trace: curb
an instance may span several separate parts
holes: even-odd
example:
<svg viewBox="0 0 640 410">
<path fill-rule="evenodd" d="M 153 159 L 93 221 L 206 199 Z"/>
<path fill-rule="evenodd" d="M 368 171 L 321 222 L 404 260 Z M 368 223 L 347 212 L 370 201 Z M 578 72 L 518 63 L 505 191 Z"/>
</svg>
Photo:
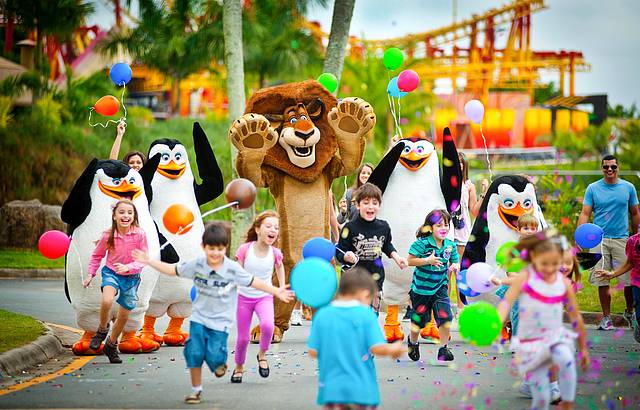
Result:
<svg viewBox="0 0 640 410">
<path fill-rule="evenodd" d="M 64 279 L 65 275 L 65 269 L 28 269 L 6 268 L 0 268 L 0 278 L 10 278 L 31 279 L 29 278 L 38 279 Z"/>
<path fill-rule="evenodd" d="M 0 379 L 9 375 L 14 375 L 26 369 L 45 362 L 64 352 L 65 350 L 60 340 L 54 334 L 51 328 L 44 323 L 40 322 L 46 328 L 46 333 L 27 345 L 10 350 L 0 355 Z"/>
<path fill-rule="evenodd" d="M 585 324 L 594 325 L 598 325 L 604 314 L 597 312 L 581 312 L 582 317 Z M 610 314 L 610 317 L 615 328 L 628 328 L 629 324 L 625 318 L 620 314 Z M 565 312 L 564 321 L 569 323 L 570 321 Z"/>
</svg>

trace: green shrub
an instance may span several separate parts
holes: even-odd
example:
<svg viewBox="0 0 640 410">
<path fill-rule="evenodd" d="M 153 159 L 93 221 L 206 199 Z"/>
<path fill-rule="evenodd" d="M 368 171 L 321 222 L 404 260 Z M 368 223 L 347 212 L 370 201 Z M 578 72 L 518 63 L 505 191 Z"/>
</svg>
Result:
<svg viewBox="0 0 640 410">
<path fill-rule="evenodd" d="M 0 95 L 0 128 L 4 128 L 8 125 L 12 118 L 11 111 L 13 106 L 11 97 L 5 96 Z"/>
</svg>

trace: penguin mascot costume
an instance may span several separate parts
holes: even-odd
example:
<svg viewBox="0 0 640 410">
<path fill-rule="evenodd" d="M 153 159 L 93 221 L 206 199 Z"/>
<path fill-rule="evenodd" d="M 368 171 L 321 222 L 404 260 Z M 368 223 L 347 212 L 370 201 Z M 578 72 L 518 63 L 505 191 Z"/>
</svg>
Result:
<svg viewBox="0 0 640 410">
<path fill-rule="evenodd" d="M 151 184 L 154 195 L 149 207 L 152 217 L 158 224 L 161 246 L 165 246 L 162 252 L 162 260 L 168 263 L 175 263 L 179 260 L 188 260 L 204 255 L 201 244 L 204 227 L 199 206 L 216 199 L 224 190 L 224 186 L 222 174 L 206 135 L 198 122 L 195 122 L 193 128 L 194 147 L 201 184 L 197 184 L 191 169 L 186 149 L 182 143 L 174 139 L 158 139 L 151 143 L 149 157 L 160 155 L 160 161 Z M 189 334 L 182 330 L 183 320 L 191 315 L 191 304 L 190 291 L 193 285 L 193 280 L 172 276 L 160 275 L 149 303 L 140 337 L 173 346 L 183 345 Z M 162 221 L 168 208 L 176 203 L 187 208 L 193 217 L 192 227 L 176 232 L 170 232 Z M 166 314 L 171 318 L 163 336 L 156 334 L 154 328 L 156 319 Z"/>
<path fill-rule="evenodd" d="M 399 255 L 408 256 L 409 248 L 416 238 L 416 231 L 423 225 L 426 215 L 434 209 L 446 209 L 449 213 L 459 207 L 462 181 L 462 177 L 457 150 L 449 128 L 445 128 L 443 134 L 443 166 L 441 170 L 434 143 L 425 135 L 407 137 L 398 140 L 376 167 L 368 181 L 379 187 L 383 193 L 380 210 L 378 216 L 389 223 L 393 237 L 393 243 Z M 391 342 L 405 339 L 398 316 L 399 306 L 408 304 L 408 294 L 413 275 L 411 268 L 401 270 L 392 260 L 384 259 L 385 276 L 382 297 L 388 306 L 384 329 L 387 341 Z M 421 332 L 422 337 L 440 338 L 436 327 L 432 320 Z M 453 228 L 449 232 L 453 240 Z"/>
<path fill-rule="evenodd" d="M 82 284 L 83 276 L 86 276 L 91 256 L 101 235 L 111 227 L 112 215 L 112 208 L 119 199 L 131 199 L 136 208 L 140 226 L 147 235 L 148 251 L 152 258 L 159 258 L 159 241 L 155 225 L 150 213 L 148 199 L 151 195 L 150 183 L 160 160 L 159 156 L 149 160 L 139 172 L 131 168 L 122 161 L 93 159 L 76 182 L 61 210 L 61 219 L 68 224 L 72 245 L 66 256 L 65 271 L 65 292 L 76 313 L 77 324 L 84 332 L 79 341 L 73 345 L 72 350 L 77 355 L 91 355 L 100 353 L 103 345 L 96 352 L 90 349 L 89 344 L 99 325 L 99 315 L 101 303 L 101 290 L 99 281 L 93 281 L 89 287 L 85 289 Z M 142 270 L 136 306 L 131 312 L 118 346 L 120 351 L 124 353 L 150 352 L 159 348 L 159 343 L 138 338 L 134 333 L 141 327 L 144 314 L 147 308 L 150 296 L 158 278 L 159 273 L 148 266 Z M 118 306 L 115 302 L 111 312 L 113 321 L 116 317 Z"/>
<path fill-rule="evenodd" d="M 545 229 L 547 225 L 537 201 L 535 187 L 525 176 L 517 175 L 510 175 L 497 177 L 490 186 L 482 203 L 463 254 L 462 258 L 461 269 L 466 269 L 474 263 L 483 262 L 497 268 L 496 254 L 501 245 L 509 241 L 519 241 L 517 222 L 520 216 L 524 214 L 533 214 L 538 221 L 539 230 Z M 466 298 L 471 302 L 484 300 L 496 305 L 500 299 L 494 292 L 488 292 L 475 297 Z M 506 273 L 501 269 L 496 269 L 496 275 L 502 278 L 506 277 Z"/>
</svg>

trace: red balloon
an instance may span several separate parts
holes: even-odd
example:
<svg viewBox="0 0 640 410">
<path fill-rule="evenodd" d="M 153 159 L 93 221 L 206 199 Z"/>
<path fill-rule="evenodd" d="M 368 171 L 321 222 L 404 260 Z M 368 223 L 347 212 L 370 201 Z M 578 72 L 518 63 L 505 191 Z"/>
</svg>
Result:
<svg viewBox="0 0 640 410">
<path fill-rule="evenodd" d="M 415 71 L 411 70 L 403 70 L 398 77 L 397 85 L 400 91 L 405 92 L 410 92 L 414 90 L 418 87 L 420 80 L 418 75 Z"/>
<path fill-rule="evenodd" d="M 246 179 L 240 178 L 232 181 L 228 184 L 225 190 L 225 200 L 229 203 L 234 201 L 238 201 L 237 208 L 244 209 L 250 207 L 254 202 L 256 195 L 256 187 L 252 182 Z"/>
<path fill-rule="evenodd" d="M 194 216 L 190 209 L 184 205 L 180 204 L 173 204 L 167 208 L 163 216 L 163 224 L 169 232 L 180 235 L 188 232 L 192 226 L 188 226 L 194 221 Z"/>
<path fill-rule="evenodd" d="M 70 245 L 70 237 L 63 232 L 56 230 L 50 230 L 41 235 L 38 242 L 38 248 L 41 254 L 47 258 L 52 259 L 60 258 L 66 254 Z"/>
<path fill-rule="evenodd" d="M 110 95 L 101 97 L 95 104 L 94 107 L 95 111 L 104 116 L 111 116 L 116 114 L 119 110 L 119 102 L 116 97 Z"/>
</svg>

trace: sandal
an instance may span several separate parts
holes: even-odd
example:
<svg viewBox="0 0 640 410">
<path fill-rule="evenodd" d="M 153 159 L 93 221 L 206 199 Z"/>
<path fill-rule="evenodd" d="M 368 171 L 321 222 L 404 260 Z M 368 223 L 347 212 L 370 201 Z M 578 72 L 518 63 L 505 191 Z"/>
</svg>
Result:
<svg viewBox="0 0 640 410">
<path fill-rule="evenodd" d="M 219 378 L 224 376 L 225 375 L 227 370 L 227 366 L 226 363 L 224 364 L 222 364 L 216 368 L 214 372 L 215 376 Z"/>
<path fill-rule="evenodd" d="M 258 361 L 258 371 L 261 377 L 266 378 L 269 376 L 270 372 L 270 371 L 267 360 L 265 359 L 259 359 L 259 355 L 256 356 L 256 357 Z M 267 367 L 266 368 L 260 367 L 260 363 L 263 362 L 267 363 Z"/>
<path fill-rule="evenodd" d="M 231 383 L 242 383 L 243 372 L 240 372 L 234 371 L 231 377 Z"/>
</svg>

